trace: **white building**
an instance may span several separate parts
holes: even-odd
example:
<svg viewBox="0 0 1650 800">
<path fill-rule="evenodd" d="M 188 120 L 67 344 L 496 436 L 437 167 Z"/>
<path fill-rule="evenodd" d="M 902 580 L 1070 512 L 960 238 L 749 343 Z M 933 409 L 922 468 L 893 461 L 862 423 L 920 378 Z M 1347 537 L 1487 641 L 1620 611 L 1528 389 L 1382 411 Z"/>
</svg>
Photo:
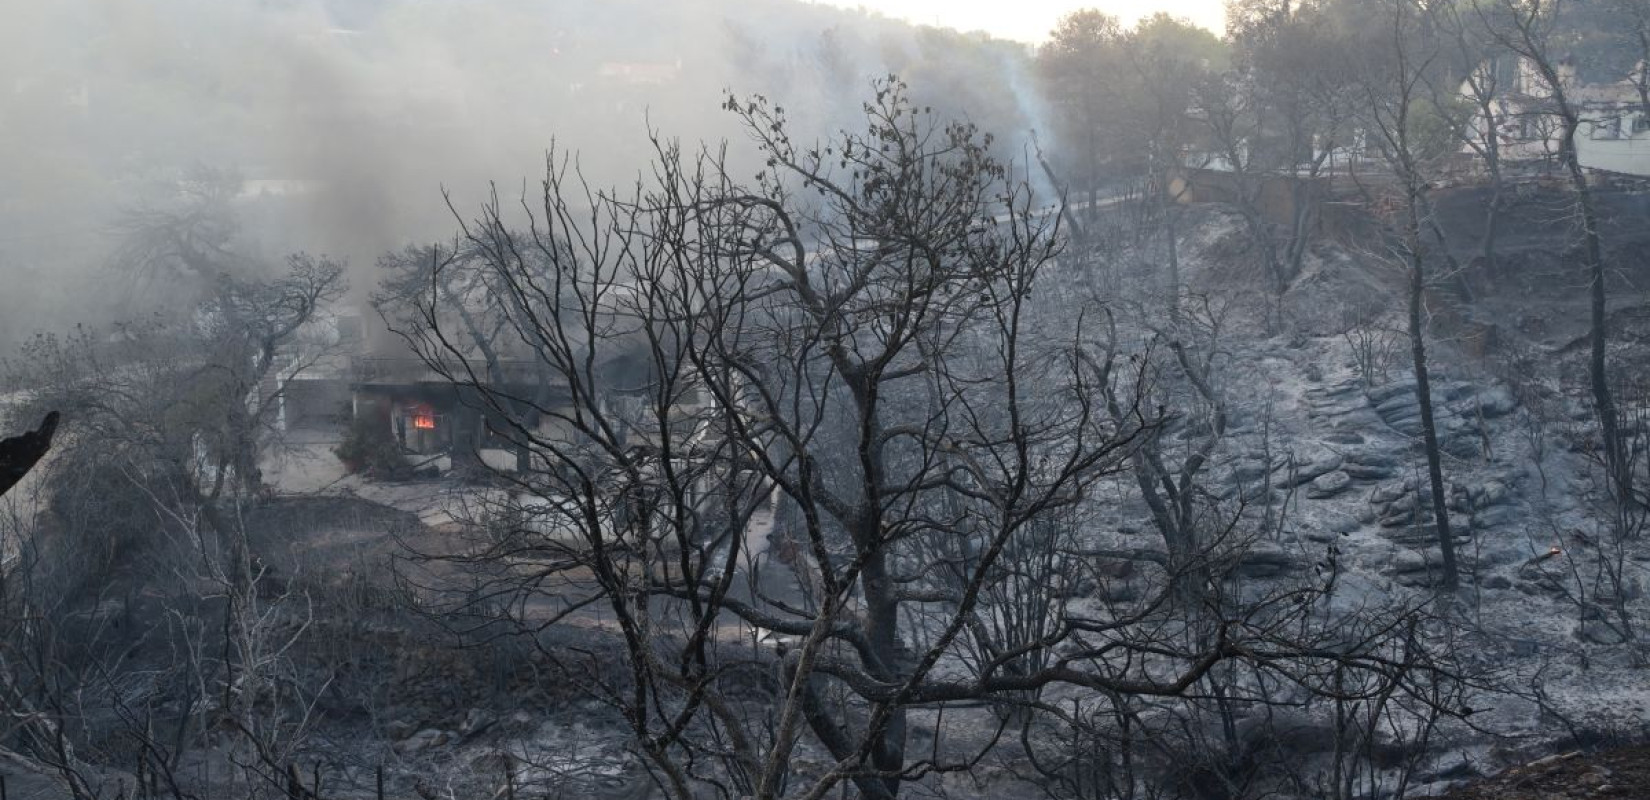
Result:
<svg viewBox="0 0 1650 800">
<path fill-rule="evenodd" d="M 1633 108 L 1615 110 L 1588 116 L 1578 132 L 1576 144 L 1578 157 L 1583 166 L 1593 169 L 1642 176 L 1650 176 L 1650 113 L 1637 103 Z"/>
<path fill-rule="evenodd" d="M 1558 78 L 1568 102 L 1580 113 L 1580 125 L 1576 134 L 1577 157 L 1583 166 L 1589 169 L 1650 177 L 1650 114 L 1631 79 L 1605 84 L 1581 83 L 1572 62 L 1565 60 L 1557 65 Z M 1522 60 L 1512 88 L 1494 101 L 1495 130 L 1503 157 L 1512 162 L 1551 160 L 1559 153 L 1563 126 L 1550 107 L 1554 91 L 1533 64 Z M 1487 128 L 1481 115 L 1471 123 L 1480 134 Z M 1463 84 L 1462 95 L 1471 98 L 1470 86 Z"/>
</svg>

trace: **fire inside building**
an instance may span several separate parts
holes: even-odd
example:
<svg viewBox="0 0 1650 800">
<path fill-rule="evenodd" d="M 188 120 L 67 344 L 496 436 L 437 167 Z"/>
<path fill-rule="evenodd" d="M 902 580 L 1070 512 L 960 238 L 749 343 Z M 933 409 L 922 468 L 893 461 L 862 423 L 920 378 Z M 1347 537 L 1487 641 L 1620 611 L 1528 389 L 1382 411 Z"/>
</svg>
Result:
<svg viewBox="0 0 1650 800">
<path fill-rule="evenodd" d="M 358 335 L 322 337 L 330 344 L 322 355 L 289 354 L 290 367 L 281 377 L 278 426 L 285 430 L 307 430 L 321 440 L 362 433 L 372 442 L 391 447 L 416 469 L 449 455 L 454 466 L 483 463 L 496 470 L 519 471 L 528 468 L 527 458 L 503 432 L 512 430 L 512 422 L 490 404 L 477 387 L 462 379 L 474 374 L 494 397 L 521 398 L 523 405 L 549 413 L 514 413 L 515 421 L 533 426 L 536 436 L 554 439 L 570 436 L 556 409 L 569 408 L 572 398 L 566 384 L 553 378 L 542 363 L 534 358 L 479 357 L 467 366 L 459 363 L 433 365 L 402 348 L 380 342 L 375 346 Z M 601 351 L 593 366 L 616 403 L 648 386 L 646 359 L 621 342 Z M 354 309 L 342 309 L 337 317 L 343 321 Z M 352 472 L 366 464 L 345 462 Z"/>
<path fill-rule="evenodd" d="M 415 455 L 464 454 L 509 449 L 510 445 L 497 433 L 506 426 L 496 413 L 488 409 L 474 388 L 459 384 L 418 358 L 353 358 L 351 388 L 352 415 L 357 419 L 368 419 L 387 428 L 403 451 Z M 529 362 L 500 364 L 497 373 L 504 379 L 493 387 L 515 396 L 532 399 L 542 407 L 553 408 L 567 401 L 565 387 L 549 386 L 536 378 Z"/>
</svg>

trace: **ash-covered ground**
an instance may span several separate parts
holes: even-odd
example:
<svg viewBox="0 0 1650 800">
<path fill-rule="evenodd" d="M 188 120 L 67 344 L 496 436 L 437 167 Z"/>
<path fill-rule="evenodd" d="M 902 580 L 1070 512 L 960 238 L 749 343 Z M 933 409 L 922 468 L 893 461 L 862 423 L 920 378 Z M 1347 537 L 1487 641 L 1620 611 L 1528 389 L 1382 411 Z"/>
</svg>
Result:
<svg viewBox="0 0 1650 800">
<path fill-rule="evenodd" d="M 1258 289 L 1241 218 L 1221 205 L 1184 208 L 1178 245 L 1187 313 L 1217 325 L 1210 378 L 1227 404 L 1227 429 L 1201 479 L 1211 494 L 1243 510 L 1245 540 L 1227 581 L 1237 592 L 1259 594 L 1308 579 L 1331 586 L 1328 615 L 1384 604 L 1440 604 L 1485 677 L 1472 714 L 1413 760 L 1410 796 L 1425 796 L 1548 753 L 1638 738 L 1650 714 L 1644 652 L 1632 624 L 1642 617 L 1650 541 L 1613 538 L 1598 464 L 1586 445 L 1593 414 L 1575 382 L 1578 290 L 1559 236 L 1524 235 L 1503 257 L 1499 276 L 1468 275 L 1478 294 L 1432 313 L 1431 365 L 1450 516 L 1465 585 L 1447 601 L 1434 597 L 1441 559 L 1420 443 L 1419 412 L 1402 325 L 1401 274 L 1379 257 L 1332 241 L 1313 244 L 1304 272 L 1280 302 Z M 311 431 L 266 467 L 272 483 L 295 499 L 273 505 L 260 551 L 270 569 L 290 568 L 337 589 L 333 599 L 359 612 L 312 623 L 328 632 L 300 658 L 333 679 L 317 706 L 316 746 L 306 749 L 338 796 L 371 796 L 380 765 L 392 790 L 430 796 L 486 796 L 513 778 L 521 791 L 553 787 L 564 796 L 643 797 L 653 791 L 617 715 L 575 687 L 575 672 L 597 666 L 614 633 L 598 606 L 572 614 L 527 644 L 407 611 L 457 577 L 412 555 L 437 551 L 499 491 L 445 477 L 390 484 L 348 475 L 330 452 L 338 436 Z M 1149 241 L 1093 259 L 1067 258 L 1043 285 L 1049 307 L 1118 287 L 1119 339 L 1144 341 L 1164 329 L 1153 299 L 1161 296 L 1163 244 Z M 917 796 L 1020 797 L 1040 790 L 1022 756 L 1001 747 L 971 772 L 909 787 Z M 1093 544 L 1120 550 L 1152 545 L 1150 518 L 1127 480 L 1119 480 Z M 1154 574 L 1121 560 L 1104 586 L 1076 587 L 1069 602 L 1125 602 L 1147 594 Z M 994 730 L 990 710 L 946 710 L 941 741 L 919 740 L 917 746 L 971 750 Z M 1616 299 L 1620 360 L 1637 361 L 1639 297 L 1623 291 Z M 1303 732 L 1290 740 L 1301 760 L 1327 756 L 1320 720 L 1307 711 L 1288 723 Z M 815 743 L 805 741 L 792 766 L 799 776 L 822 774 L 833 762 Z M 1062 688 L 1049 701 L 1082 704 L 1082 691 Z M 1480 331 L 1490 319 L 1498 337 L 1486 346 Z"/>
</svg>

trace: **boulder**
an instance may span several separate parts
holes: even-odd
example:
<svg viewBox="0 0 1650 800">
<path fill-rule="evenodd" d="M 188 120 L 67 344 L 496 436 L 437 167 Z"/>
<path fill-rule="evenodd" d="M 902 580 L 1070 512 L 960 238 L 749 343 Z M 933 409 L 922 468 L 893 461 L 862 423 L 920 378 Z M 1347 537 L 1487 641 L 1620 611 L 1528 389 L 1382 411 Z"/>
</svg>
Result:
<svg viewBox="0 0 1650 800">
<path fill-rule="evenodd" d="M 1289 553 L 1279 548 L 1268 546 L 1256 546 L 1243 554 L 1232 571 L 1233 575 L 1251 579 L 1260 579 L 1276 577 L 1296 568 L 1297 560 Z"/>
<path fill-rule="evenodd" d="M 1239 484 L 1252 484 L 1259 481 L 1270 473 L 1269 465 L 1265 461 L 1258 459 L 1251 459 L 1240 462 L 1233 467 L 1231 474 L 1234 481 Z"/>
<path fill-rule="evenodd" d="M 1432 587 L 1442 577 L 1443 573 L 1441 552 L 1435 548 L 1426 548 L 1419 551 L 1409 551 L 1401 552 L 1394 557 L 1385 571 L 1398 585 L 1420 588 Z"/>
<path fill-rule="evenodd" d="M 1332 415 L 1340 413 L 1347 413 L 1353 410 L 1368 407 L 1361 398 L 1353 397 L 1316 397 L 1308 399 L 1308 404 L 1310 408 L 1324 414 Z"/>
<path fill-rule="evenodd" d="M 1398 467 L 1402 462 L 1401 458 L 1387 449 L 1367 448 L 1347 455 L 1347 461 L 1366 466 L 1376 466 L 1394 468 Z"/>
<path fill-rule="evenodd" d="M 1375 405 L 1376 412 L 1384 418 L 1390 419 L 1405 416 L 1418 415 L 1420 411 L 1418 398 L 1413 393 L 1407 393 L 1394 396 L 1385 401 Z"/>
<path fill-rule="evenodd" d="M 1394 467 L 1373 465 L 1360 463 L 1348 462 L 1340 468 L 1351 477 L 1360 480 L 1383 480 L 1393 477 L 1397 472 Z"/>
<path fill-rule="evenodd" d="M 1422 572 L 1438 568 L 1443 560 L 1438 550 L 1429 550 L 1400 552 L 1390 560 L 1387 572 L 1394 574 L 1417 572 Z"/>
<path fill-rule="evenodd" d="M 1406 545 L 1425 547 L 1436 543 L 1439 535 L 1437 525 L 1429 523 L 1390 527 L 1383 532 L 1384 537 L 1393 542 Z"/>
<path fill-rule="evenodd" d="M 1401 462 L 1399 458 L 1387 451 L 1369 449 L 1349 454 L 1340 468 L 1354 478 L 1362 480 L 1384 480 L 1396 475 Z"/>
<path fill-rule="evenodd" d="M 1335 416 L 1332 426 L 1335 431 L 1367 431 L 1383 422 L 1380 416 L 1368 408 L 1360 408 Z"/>
<path fill-rule="evenodd" d="M 1509 505 L 1498 505 L 1474 513 L 1471 518 L 1472 527 L 1479 530 L 1490 530 L 1517 525 L 1524 520 L 1524 515 L 1520 513 L 1513 507 Z"/>
<path fill-rule="evenodd" d="M 397 743 L 394 748 L 399 754 L 406 755 L 418 754 L 433 748 L 448 744 L 452 739 L 452 735 L 446 731 L 435 729 L 424 729 Z"/>
<path fill-rule="evenodd" d="M 1446 381 L 1438 384 L 1434 389 L 1435 401 L 1450 403 L 1473 397 L 1480 389 L 1473 383 Z"/>
<path fill-rule="evenodd" d="M 1353 532 L 1359 529 L 1362 524 L 1357 518 L 1350 515 L 1342 514 L 1336 514 L 1329 517 L 1327 521 L 1329 530 L 1339 534 L 1345 534 Z"/>
<path fill-rule="evenodd" d="M 1401 505 L 1395 504 L 1379 517 L 1379 525 L 1384 528 L 1397 528 L 1409 526 L 1416 518 L 1415 512 L 1407 504 Z"/>
<path fill-rule="evenodd" d="M 1432 588 L 1442 574 L 1433 570 L 1424 572 L 1410 572 L 1393 575 L 1393 579 L 1398 585 L 1413 588 Z"/>
<path fill-rule="evenodd" d="M 1527 543 L 1505 541 L 1513 537 L 1490 537 L 1479 535 L 1475 532 L 1475 546 L 1473 554 L 1478 566 L 1485 569 L 1505 567 L 1515 567 L 1523 563 L 1528 557 Z"/>
<path fill-rule="evenodd" d="M 465 737 L 470 737 L 492 726 L 496 721 L 496 717 L 482 708 L 472 708 L 466 715 L 458 729 L 459 734 Z"/>
<path fill-rule="evenodd" d="M 1546 593 L 1555 594 L 1564 594 L 1567 590 L 1557 564 L 1551 569 L 1545 568 L 1544 559 L 1532 559 L 1519 567 L 1517 573 L 1519 590 L 1532 594 Z"/>
<path fill-rule="evenodd" d="M 1395 397 L 1406 394 L 1413 396 L 1416 388 L 1416 384 L 1413 378 L 1405 378 L 1369 389 L 1365 394 L 1371 403 L 1378 405 Z"/>
<path fill-rule="evenodd" d="M 1280 499 L 1275 491 L 1264 481 L 1242 486 L 1241 501 L 1250 506 L 1261 506 L 1271 503 L 1276 504 Z"/>
<path fill-rule="evenodd" d="M 1343 471 L 1336 470 L 1320 475 L 1312 480 L 1306 493 L 1308 499 L 1325 499 L 1341 493 L 1351 486 L 1353 481 L 1352 477 Z"/>
<path fill-rule="evenodd" d="M 1394 430 L 1409 437 L 1420 437 L 1423 432 L 1422 424 L 1419 416 L 1396 419 L 1386 423 Z"/>
<path fill-rule="evenodd" d="M 1471 514 L 1473 510 L 1472 503 L 1470 497 L 1466 495 L 1464 491 L 1452 491 L 1446 503 L 1447 507 L 1450 511 L 1465 514 Z"/>
<path fill-rule="evenodd" d="M 384 730 L 389 739 L 396 741 L 407 739 L 419 730 L 415 722 L 403 718 L 392 720 L 386 723 Z"/>
<path fill-rule="evenodd" d="M 1574 631 L 1575 637 L 1585 642 L 1602 645 L 1616 645 L 1625 642 L 1625 636 L 1614 626 L 1604 620 L 1589 620 L 1581 623 Z"/>
<path fill-rule="evenodd" d="M 1510 498 L 1510 490 L 1507 484 L 1499 480 L 1491 480 L 1482 485 L 1474 496 L 1475 503 L 1480 507 L 1489 507 L 1498 505 L 1508 502 Z"/>
<path fill-rule="evenodd" d="M 1504 416 L 1516 410 L 1518 403 L 1511 390 L 1504 386 L 1495 386 L 1480 391 L 1474 399 L 1476 403 L 1478 413 L 1487 418 L 1496 418 Z"/>
<path fill-rule="evenodd" d="M 1371 505 L 1385 507 L 1402 497 L 1408 491 L 1407 487 L 1401 484 L 1389 484 L 1378 487 L 1371 492 L 1368 500 Z"/>
<path fill-rule="evenodd" d="M 1483 441 L 1475 432 L 1471 433 L 1462 432 L 1440 438 L 1440 449 L 1445 453 L 1455 458 L 1465 460 L 1476 458 L 1484 454 Z"/>
<path fill-rule="evenodd" d="M 1421 524 L 1402 526 L 1391 526 L 1382 532 L 1384 537 L 1390 541 L 1403 545 L 1419 547 L 1430 547 L 1437 544 L 1439 537 L 1438 527 L 1429 515 Z M 1458 521 L 1452 518 L 1451 534 L 1458 547 L 1470 538 L 1467 534 L 1467 528 Z"/>
<path fill-rule="evenodd" d="M 1292 474 L 1296 485 L 1307 483 L 1339 469 L 1344 460 L 1340 454 L 1325 450 L 1305 460 L 1296 462 Z"/>
</svg>

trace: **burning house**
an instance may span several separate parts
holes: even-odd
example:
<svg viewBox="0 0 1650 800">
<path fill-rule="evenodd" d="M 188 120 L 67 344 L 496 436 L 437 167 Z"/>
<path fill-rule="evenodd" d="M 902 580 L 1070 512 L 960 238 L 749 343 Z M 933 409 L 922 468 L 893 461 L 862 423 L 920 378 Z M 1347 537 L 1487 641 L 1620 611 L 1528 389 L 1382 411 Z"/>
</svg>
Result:
<svg viewBox="0 0 1650 800">
<path fill-rule="evenodd" d="M 352 359 L 349 373 L 350 413 L 357 425 L 369 425 L 410 457 L 450 456 L 456 464 L 482 462 L 493 469 L 523 471 L 528 468 L 527 455 L 514 436 L 518 425 L 526 425 L 540 440 L 568 440 L 574 435 L 564 420 L 572 416 L 573 396 L 565 381 L 535 358 L 494 356 L 481 363 L 430 363 L 412 354 L 384 356 L 359 356 Z M 599 355 L 595 367 L 604 382 L 644 392 L 649 382 L 648 369 L 636 353 L 617 347 Z M 625 391 L 618 391 L 608 402 L 627 403 Z M 514 404 L 515 408 L 499 408 L 498 403 Z"/>
<path fill-rule="evenodd" d="M 396 357 L 373 356 L 353 358 L 350 386 L 353 417 L 379 425 L 407 452 L 418 455 L 450 454 L 459 457 L 475 453 L 486 459 L 492 451 L 509 451 L 513 448 L 501 433 L 509 423 L 496 411 L 488 408 L 477 390 L 453 379 L 453 369 L 439 369 L 414 356 Z M 539 408 L 554 408 L 569 401 L 566 387 L 543 379 L 535 363 L 527 360 L 502 360 L 493 367 L 490 388 L 533 401 Z M 463 366 L 451 365 L 461 375 Z"/>
</svg>

